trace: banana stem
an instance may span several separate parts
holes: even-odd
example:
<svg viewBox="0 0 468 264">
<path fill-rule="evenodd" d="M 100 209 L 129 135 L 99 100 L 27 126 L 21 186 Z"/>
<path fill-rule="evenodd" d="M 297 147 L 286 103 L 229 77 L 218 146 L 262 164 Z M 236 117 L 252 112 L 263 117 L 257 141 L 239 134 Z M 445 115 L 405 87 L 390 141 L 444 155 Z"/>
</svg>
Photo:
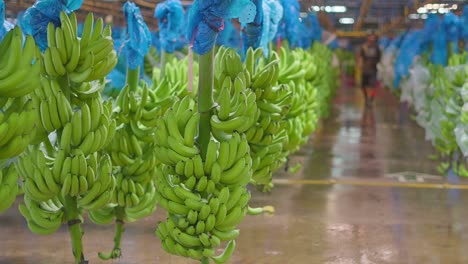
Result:
<svg viewBox="0 0 468 264">
<path fill-rule="evenodd" d="M 69 233 L 71 238 L 73 255 L 74 255 L 76 264 L 83 264 L 88 262 L 84 259 L 82 239 L 83 232 L 81 226 L 81 220 L 80 213 L 78 209 L 77 200 L 72 197 L 68 196 L 64 198 L 65 202 L 65 213 L 69 229 Z"/>
<path fill-rule="evenodd" d="M 111 252 L 109 253 L 105 253 L 99 252 L 98 255 L 100 259 L 104 260 L 117 259 L 121 257 L 121 244 L 122 236 L 124 232 L 125 231 L 124 226 L 125 211 L 123 207 L 118 206 L 115 210 L 116 220 L 115 232 L 114 239 L 114 246 Z"/>
<path fill-rule="evenodd" d="M 202 264 L 209 264 L 209 258 L 205 257 L 203 257 L 201 261 Z"/>
<path fill-rule="evenodd" d="M 202 159 L 205 160 L 208 146 L 211 136 L 211 127 L 210 123 L 211 117 L 211 112 L 214 104 L 213 100 L 214 76 L 214 49 L 212 49 L 205 54 L 199 56 L 199 63 L 198 106 L 198 110 L 200 114 L 199 131 L 197 142 L 200 148 L 201 152 Z"/>
<path fill-rule="evenodd" d="M 124 222 L 125 212 L 124 208 L 120 206 L 116 208 L 116 230 L 114 240 L 114 250 L 113 248 L 114 253 L 114 257 L 118 258 L 121 257 L 121 242 L 122 236 L 125 230 L 124 229 Z"/>
<path fill-rule="evenodd" d="M 165 52 L 163 48 L 161 51 L 160 72 L 160 78 L 161 80 L 165 78 L 165 67 L 168 60 L 168 53 Z"/>
<path fill-rule="evenodd" d="M 140 66 L 139 66 L 135 69 L 131 69 L 127 67 L 127 84 L 129 85 L 130 91 L 136 91 L 138 86 L 140 70 Z"/>
</svg>

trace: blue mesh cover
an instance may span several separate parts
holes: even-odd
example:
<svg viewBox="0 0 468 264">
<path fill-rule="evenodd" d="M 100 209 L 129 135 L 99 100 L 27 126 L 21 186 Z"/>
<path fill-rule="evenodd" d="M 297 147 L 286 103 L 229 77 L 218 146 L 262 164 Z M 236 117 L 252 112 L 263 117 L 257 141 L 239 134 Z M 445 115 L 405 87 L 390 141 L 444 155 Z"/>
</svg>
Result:
<svg viewBox="0 0 468 264">
<path fill-rule="evenodd" d="M 465 5 L 462 13 L 461 20 L 461 25 L 462 23 L 461 30 L 461 37 L 465 40 L 466 46 L 465 48 L 468 52 L 468 5 Z"/>
<path fill-rule="evenodd" d="M 313 41 L 321 41 L 322 39 L 322 29 L 316 13 L 309 13 L 306 20 L 309 26 L 309 30 L 311 37 Z"/>
<path fill-rule="evenodd" d="M 83 0 L 37 0 L 34 5 L 27 9 L 23 17 L 22 17 L 20 25 L 24 33 L 33 36 L 37 44 L 41 50 L 45 50 L 47 46 L 47 26 L 51 21 L 56 27 L 60 25 L 60 12 L 64 10 L 67 14 L 81 7 Z"/>
<path fill-rule="evenodd" d="M 261 46 L 261 42 L 262 34 L 264 24 L 264 12 L 267 17 L 265 19 L 268 20 L 269 10 L 266 10 L 263 5 L 263 0 L 251 0 L 255 5 L 256 9 L 256 13 L 255 17 L 253 21 L 243 26 L 244 30 L 242 33 L 243 45 L 245 51 L 250 47 L 257 48 Z"/>
<path fill-rule="evenodd" d="M 218 33 L 224 29 L 224 19 L 239 18 L 239 22 L 244 25 L 253 21 L 256 13 L 256 6 L 249 0 L 195 0 L 190 8 L 188 31 L 188 40 L 193 43 L 193 49 L 195 53 L 204 54 L 211 50 L 215 43 Z"/>
<path fill-rule="evenodd" d="M 161 48 L 161 43 L 159 37 L 159 33 L 157 32 L 153 32 L 151 33 L 152 37 L 152 41 L 151 45 L 155 47 L 158 52 Z"/>
<path fill-rule="evenodd" d="M 263 26 L 268 29 L 267 36 L 267 40 L 270 41 L 274 40 L 278 30 L 280 22 L 283 18 L 283 15 L 284 11 L 282 6 L 279 0 L 264 0 L 264 5 L 267 5 L 270 9 L 269 17 L 270 17 L 269 21 L 269 26 Z"/>
<path fill-rule="evenodd" d="M 435 22 L 429 27 L 425 28 L 427 34 L 431 36 L 432 51 L 431 62 L 437 65 L 441 65 L 445 66 L 447 62 L 447 33 L 443 26 L 443 21 L 433 14 L 433 20 L 437 22 L 436 24 Z"/>
<path fill-rule="evenodd" d="M 443 27 L 445 34 L 446 32 L 447 41 L 451 44 L 451 48 L 453 52 L 458 53 L 458 42 L 460 38 L 461 29 L 460 31 L 460 29 L 462 25 L 461 23 L 461 19 L 453 13 L 452 14 L 451 12 L 444 15 L 443 23 Z"/>
<path fill-rule="evenodd" d="M 163 50 L 170 53 L 174 52 L 177 43 L 180 39 L 183 34 L 184 26 L 184 12 L 182 4 L 179 0 L 167 0 L 158 4 L 155 9 L 154 17 L 158 19 L 159 27 L 159 37 L 161 46 Z"/>
<path fill-rule="evenodd" d="M 262 48 L 265 56 L 268 56 L 269 50 L 269 42 L 274 39 L 278 29 L 278 26 L 283 15 L 283 8 L 280 3 L 276 0 L 254 0 L 257 9 L 257 13 L 255 18 L 252 23 L 248 23 L 245 28 L 244 41 L 244 50 L 246 50 L 250 47 L 257 48 Z"/>
<path fill-rule="evenodd" d="M 400 82 L 403 77 L 409 75 L 409 69 L 413 61 L 414 57 L 422 53 L 422 49 L 421 48 L 423 45 L 425 34 L 424 30 L 419 30 L 413 31 L 407 33 L 402 41 L 398 54 L 395 61 L 395 73 L 394 86 L 395 88 L 399 87 Z"/>
<path fill-rule="evenodd" d="M 224 30 L 220 32 L 217 39 L 216 44 L 219 45 L 225 46 L 231 48 L 239 48 L 240 44 L 240 38 L 239 33 L 237 29 L 231 19 L 226 19 L 224 25 Z"/>
<path fill-rule="evenodd" d="M 277 35 L 283 39 L 287 39 L 291 47 L 297 47 L 300 43 L 300 39 L 303 33 L 301 30 L 301 24 L 299 20 L 300 16 L 300 3 L 296 0 L 280 0 L 284 10 L 283 17 L 280 28 Z"/>
<path fill-rule="evenodd" d="M 127 20 L 127 34 L 125 40 L 125 45 L 124 49 L 127 56 L 127 64 L 129 68 L 133 70 L 137 68 L 138 66 L 142 66 L 144 62 L 144 57 L 149 50 L 150 45 L 152 40 L 151 34 L 142 16 L 138 7 L 133 3 L 128 1 L 124 4 L 123 9 L 124 15 Z"/>
<path fill-rule="evenodd" d="M 9 30 L 10 30 L 15 26 L 9 22 L 5 20 L 5 5 L 3 0 L 0 0 L 0 41 L 2 40 Z"/>
</svg>

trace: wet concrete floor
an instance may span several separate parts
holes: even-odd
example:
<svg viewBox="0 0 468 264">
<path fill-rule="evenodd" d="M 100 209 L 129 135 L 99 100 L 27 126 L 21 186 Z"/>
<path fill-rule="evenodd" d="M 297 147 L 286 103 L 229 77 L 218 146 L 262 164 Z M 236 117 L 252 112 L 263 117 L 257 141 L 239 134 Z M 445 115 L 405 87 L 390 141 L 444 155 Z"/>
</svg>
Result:
<svg viewBox="0 0 468 264">
<path fill-rule="evenodd" d="M 269 204 L 276 206 L 276 215 L 250 216 L 241 224 L 241 235 L 238 240 L 238 248 L 230 263 L 249 264 L 383 264 L 430 263 L 457 264 L 468 263 L 467 243 L 468 239 L 468 212 L 465 208 L 468 201 L 468 191 L 439 189 L 356 186 L 339 184 L 335 185 L 291 184 L 282 182 L 269 195 L 253 191 L 253 206 Z M 365 109 L 359 92 L 352 88 L 341 88 L 335 102 L 332 114 L 302 150 L 292 158 L 291 165 L 302 162 L 303 168 L 295 175 L 283 172 L 276 174 L 277 179 L 313 180 L 318 179 L 354 179 L 364 183 L 370 181 L 387 181 L 386 175 L 406 171 L 435 174 L 435 163 L 426 158 L 433 150 L 428 142 L 424 141 L 424 132 L 410 118 L 410 113 L 388 92 L 379 89 L 378 97 L 373 108 Z M 0 264 L 52 264 L 73 263 L 66 227 L 53 235 L 44 237 L 30 233 L 17 209 L 13 207 L 0 217 Z M 122 247 L 124 256 L 120 259 L 108 263 L 121 264 L 161 263 L 176 264 L 196 262 L 165 254 L 154 234 L 155 223 L 164 218 L 164 211 L 159 209 L 155 215 L 144 220 L 127 226 Z M 84 240 L 86 257 L 93 263 L 104 263 L 97 258 L 96 253 L 112 246 L 113 231 L 111 226 L 97 226 L 87 221 L 84 226 L 85 232 Z"/>
</svg>

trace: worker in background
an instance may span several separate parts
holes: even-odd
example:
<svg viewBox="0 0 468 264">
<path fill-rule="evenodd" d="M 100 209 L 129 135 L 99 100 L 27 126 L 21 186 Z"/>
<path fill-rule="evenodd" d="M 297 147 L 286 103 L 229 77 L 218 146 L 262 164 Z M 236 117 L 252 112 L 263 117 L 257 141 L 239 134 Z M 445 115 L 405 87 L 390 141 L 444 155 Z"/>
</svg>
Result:
<svg viewBox="0 0 468 264">
<path fill-rule="evenodd" d="M 366 107 L 372 105 L 376 92 L 377 80 L 377 64 L 379 63 L 381 56 L 381 52 L 378 43 L 378 36 L 374 33 L 370 33 L 367 37 L 367 39 L 360 49 L 358 57 L 358 66 L 362 75 L 361 78 L 361 88 L 365 98 Z"/>
</svg>

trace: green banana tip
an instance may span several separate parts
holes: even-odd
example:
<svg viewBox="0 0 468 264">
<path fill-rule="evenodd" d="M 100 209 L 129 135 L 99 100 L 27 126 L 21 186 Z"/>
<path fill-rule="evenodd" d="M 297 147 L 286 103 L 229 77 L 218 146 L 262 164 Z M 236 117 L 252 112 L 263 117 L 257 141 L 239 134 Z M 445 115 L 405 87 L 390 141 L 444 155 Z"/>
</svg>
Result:
<svg viewBox="0 0 468 264">
<path fill-rule="evenodd" d="M 105 253 L 99 252 L 98 255 L 100 259 L 105 260 L 109 260 L 114 258 L 112 252 L 110 253 Z"/>
</svg>

